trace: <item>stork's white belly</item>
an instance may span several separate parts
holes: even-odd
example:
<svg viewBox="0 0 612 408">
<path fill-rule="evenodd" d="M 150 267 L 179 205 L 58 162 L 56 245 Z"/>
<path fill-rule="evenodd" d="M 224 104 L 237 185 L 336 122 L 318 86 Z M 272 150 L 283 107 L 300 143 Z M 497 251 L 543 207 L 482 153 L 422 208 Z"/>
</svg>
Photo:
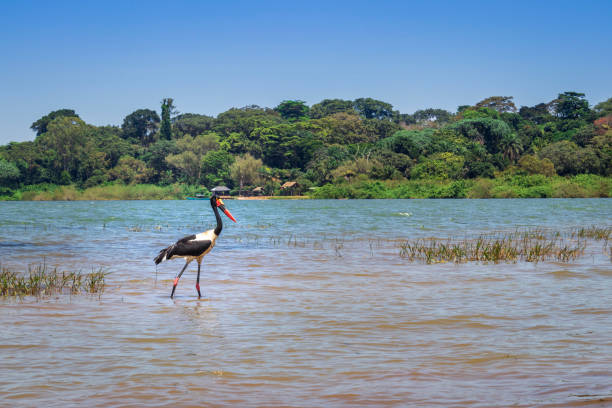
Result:
<svg viewBox="0 0 612 408">
<path fill-rule="evenodd" d="M 195 240 L 198 241 L 198 240 L 209 241 L 211 242 L 211 244 L 204 253 L 199 256 L 203 256 L 209 253 L 213 248 L 215 244 L 216 240 L 218 236 L 214 234 L 214 230 L 209 230 L 204 232 L 197 234 Z"/>
</svg>

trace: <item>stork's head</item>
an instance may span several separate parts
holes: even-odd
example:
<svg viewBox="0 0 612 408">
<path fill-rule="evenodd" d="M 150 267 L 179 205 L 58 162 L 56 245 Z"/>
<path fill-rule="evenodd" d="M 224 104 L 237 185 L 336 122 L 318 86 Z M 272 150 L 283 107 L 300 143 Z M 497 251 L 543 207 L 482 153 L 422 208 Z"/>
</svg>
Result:
<svg viewBox="0 0 612 408">
<path fill-rule="evenodd" d="M 213 194 L 211 198 L 211 206 L 213 206 L 213 208 L 217 207 L 223 211 L 226 216 L 232 220 L 232 221 L 237 222 L 235 218 L 232 215 L 226 208 L 223 202 L 219 197 L 214 194 Z"/>
</svg>

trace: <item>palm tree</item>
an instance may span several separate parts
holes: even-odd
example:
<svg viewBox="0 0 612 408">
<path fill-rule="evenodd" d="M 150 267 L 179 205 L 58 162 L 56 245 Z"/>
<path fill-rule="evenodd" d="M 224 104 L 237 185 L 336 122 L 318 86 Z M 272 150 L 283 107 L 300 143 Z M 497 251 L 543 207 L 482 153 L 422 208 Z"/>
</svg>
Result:
<svg viewBox="0 0 612 408">
<path fill-rule="evenodd" d="M 502 152 L 503 156 L 513 162 L 517 160 L 523 150 L 523 146 L 519 139 L 515 133 L 511 133 L 504 136 L 500 141 L 499 147 Z"/>
</svg>

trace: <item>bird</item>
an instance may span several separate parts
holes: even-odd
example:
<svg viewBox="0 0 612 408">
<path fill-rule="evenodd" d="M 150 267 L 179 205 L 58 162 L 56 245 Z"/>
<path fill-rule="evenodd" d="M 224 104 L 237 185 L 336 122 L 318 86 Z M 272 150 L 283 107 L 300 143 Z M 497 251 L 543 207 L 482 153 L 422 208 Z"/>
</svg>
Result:
<svg viewBox="0 0 612 408">
<path fill-rule="evenodd" d="M 216 218 L 217 224 L 215 228 L 201 233 L 190 235 L 180 239 L 175 243 L 161 250 L 154 260 L 156 265 L 166 260 L 183 258 L 187 261 L 179 274 L 175 277 L 170 298 L 173 298 L 178 282 L 183 273 L 189 264 L 195 259 L 198 264 L 198 270 L 196 284 L 196 289 L 198 293 L 198 298 L 202 298 L 199 283 L 202 258 L 211 251 L 215 243 L 223 228 L 222 220 L 218 210 L 220 208 L 228 218 L 235 222 L 237 222 L 231 213 L 226 209 L 222 200 L 214 193 L 210 199 L 210 203 Z"/>
</svg>

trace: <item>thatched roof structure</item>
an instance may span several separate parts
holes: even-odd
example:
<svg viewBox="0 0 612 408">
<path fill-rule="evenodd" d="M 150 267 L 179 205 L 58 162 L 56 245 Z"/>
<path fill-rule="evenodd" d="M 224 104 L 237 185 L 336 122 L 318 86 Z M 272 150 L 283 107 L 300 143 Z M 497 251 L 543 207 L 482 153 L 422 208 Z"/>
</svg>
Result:
<svg viewBox="0 0 612 408">
<path fill-rule="evenodd" d="M 224 186 L 217 186 L 215 187 L 214 188 L 210 190 L 215 193 L 226 193 L 230 191 L 230 190 L 228 187 Z"/>
<path fill-rule="evenodd" d="M 291 181 L 289 182 L 285 182 L 281 187 L 281 189 L 285 189 L 294 187 L 298 184 L 297 183 L 296 181 Z"/>
</svg>

